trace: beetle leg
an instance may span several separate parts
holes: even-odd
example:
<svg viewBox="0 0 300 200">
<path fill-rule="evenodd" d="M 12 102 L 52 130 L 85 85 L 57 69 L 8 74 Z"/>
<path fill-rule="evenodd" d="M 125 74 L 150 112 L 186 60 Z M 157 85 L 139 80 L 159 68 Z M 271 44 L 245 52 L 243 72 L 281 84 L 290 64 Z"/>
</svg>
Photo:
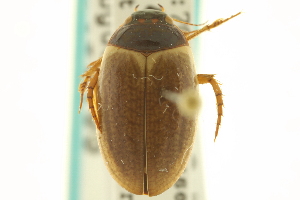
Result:
<svg viewBox="0 0 300 200">
<path fill-rule="evenodd" d="M 100 66 L 102 62 L 102 57 L 99 58 L 99 59 L 89 64 L 87 67 L 90 67 L 85 73 L 80 76 L 82 77 L 90 76 L 92 75 L 97 71 L 99 71 Z"/>
<path fill-rule="evenodd" d="M 231 17 L 224 19 L 221 18 L 216 20 L 211 24 L 204 26 L 202 29 L 194 31 L 188 32 L 184 32 L 184 34 L 186 38 L 188 41 L 192 39 L 197 36 L 203 32 L 208 31 L 213 28 L 215 28 L 220 25 L 229 20 L 239 15 L 240 14 L 242 13 L 240 12 L 236 14 L 231 16 Z"/>
<path fill-rule="evenodd" d="M 90 67 L 85 73 L 80 76 L 85 78 L 81 84 L 79 85 L 80 99 L 79 113 L 82 107 L 83 97 L 83 96 L 86 90 L 87 90 L 87 99 L 90 111 L 97 127 L 100 131 L 100 125 L 99 120 L 96 114 L 93 102 L 94 96 L 93 91 L 96 85 L 97 85 L 100 68 L 101 63 L 102 61 L 102 57 L 97 60 L 89 64 L 88 67 Z"/>
<path fill-rule="evenodd" d="M 90 80 L 89 85 L 87 87 L 87 99 L 90 111 L 93 119 L 96 125 L 97 129 L 101 132 L 101 128 L 98 117 L 96 114 L 94 104 L 93 105 L 94 96 L 93 92 L 95 87 L 97 84 L 98 82 L 99 72 L 98 70 Z"/>
<path fill-rule="evenodd" d="M 79 86 L 78 90 L 80 93 L 80 101 L 79 110 L 78 112 L 80 113 L 82 107 L 83 97 L 85 91 L 87 87 L 87 83 L 89 82 L 90 78 L 90 76 L 86 76 L 84 80 Z"/>
<path fill-rule="evenodd" d="M 79 86 L 78 90 L 80 94 L 80 99 L 79 114 L 80 112 L 82 107 L 83 97 L 84 93 L 88 86 L 88 84 L 90 80 L 92 75 L 96 73 L 95 72 L 99 71 L 99 67 L 100 67 L 102 61 L 102 57 L 97 60 L 89 64 L 87 67 L 90 67 L 85 73 L 80 76 L 84 78 L 85 78 L 81 84 Z"/>
<path fill-rule="evenodd" d="M 215 93 L 217 104 L 217 109 L 218 115 L 216 128 L 214 141 L 215 141 L 217 136 L 218 136 L 219 127 L 221 123 L 221 118 L 223 114 L 223 103 L 222 92 L 219 85 L 221 84 L 213 77 L 216 75 L 212 74 L 197 74 L 197 79 L 199 84 L 203 84 L 210 83 L 212 86 Z"/>
</svg>

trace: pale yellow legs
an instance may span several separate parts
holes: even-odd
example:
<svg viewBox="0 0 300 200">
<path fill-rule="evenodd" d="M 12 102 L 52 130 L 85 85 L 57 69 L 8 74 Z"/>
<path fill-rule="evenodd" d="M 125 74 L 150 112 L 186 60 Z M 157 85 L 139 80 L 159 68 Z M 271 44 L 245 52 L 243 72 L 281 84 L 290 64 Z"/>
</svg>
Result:
<svg viewBox="0 0 300 200">
<path fill-rule="evenodd" d="M 220 25 L 237 16 L 241 14 L 241 12 L 240 12 L 236 14 L 231 16 L 231 17 L 224 19 L 218 19 L 214 21 L 214 22 L 210 24 L 205 26 L 199 30 L 189 31 L 191 32 L 183 31 L 183 32 L 185 36 L 188 41 L 194 38 L 200 34 L 206 31 L 208 31 L 219 26 Z"/>
<path fill-rule="evenodd" d="M 93 119 L 96 125 L 97 129 L 101 132 L 101 128 L 100 119 L 96 112 L 95 111 L 95 105 L 97 108 L 97 105 L 94 98 L 94 89 L 98 83 L 98 79 L 100 70 L 100 66 L 102 61 L 102 57 L 97 60 L 89 64 L 88 67 L 90 67 L 85 73 L 81 75 L 81 77 L 86 79 L 80 84 L 78 89 L 80 93 L 80 101 L 79 112 L 81 111 L 82 105 L 84 92 L 85 92 L 87 88 L 87 99 L 90 111 Z"/>
</svg>

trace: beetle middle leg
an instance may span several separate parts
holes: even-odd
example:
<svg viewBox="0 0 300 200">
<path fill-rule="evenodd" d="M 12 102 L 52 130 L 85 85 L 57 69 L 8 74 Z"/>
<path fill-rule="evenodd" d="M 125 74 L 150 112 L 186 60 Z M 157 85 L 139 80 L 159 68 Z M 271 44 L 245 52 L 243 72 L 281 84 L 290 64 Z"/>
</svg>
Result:
<svg viewBox="0 0 300 200">
<path fill-rule="evenodd" d="M 213 77 L 216 75 L 212 74 L 197 74 L 197 79 L 199 84 L 203 84 L 210 83 L 213 88 L 213 89 L 215 93 L 217 104 L 217 109 L 218 115 L 216 128 L 214 141 L 215 140 L 218 135 L 219 125 L 220 127 L 221 122 L 221 118 L 223 114 L 223 100 L 222 95 L 223 95 L 220 87 L 218 81 Z"/>
<path fill-rule="evenodd" d="M 99 116 L 96 115 L 94 104 L 93 102 L 94 96 L 93 91 L 94 93 L 94 89 L 98 82 L 100 67 L 102 61 L 102 57 L 97 60 L 89 64 L 88 67 L 90 67 L 85 73 L 80 76 L 85 78 L 83 82 L 80 84 L 78 89 L 80 93 L 80 100 L 79 113 L 82 107 L 83 97 L 83 96 L 86 90 L 87 90 L 87 99 L 90 111 L 94 121 L 97 127 L 100 131 L 101 133 L 101 128 L 100 123 Z"/>
</svg>

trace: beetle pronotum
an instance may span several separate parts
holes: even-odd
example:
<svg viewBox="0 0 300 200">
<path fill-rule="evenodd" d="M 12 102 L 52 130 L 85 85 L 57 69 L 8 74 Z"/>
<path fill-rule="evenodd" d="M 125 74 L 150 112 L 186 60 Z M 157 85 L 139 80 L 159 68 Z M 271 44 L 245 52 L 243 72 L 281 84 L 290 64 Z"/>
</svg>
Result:
<svg viewBox="0 0 300 200">
<path fill-rule="evenodd" d="M 240 13 L 225 19 L 219 19 L 208 25 L 198 30 L 188 32 L 178 28 L 172 21 L 193 25 L 188 23 L 173 19 L 166 14 L 163 7 L 159 5 L 162 11 L 148 9 L 139 11 L 135 7 L 135 12 L 115 31 L 108 43 L 103 56 L 88 65 L 88 70 L 81 75 L 84 79 L 78 88 L 81 95 L 80 110 L 82 106 L 83 94 L 87 89 L 87 99 L 90 111 L 97 128 L 99 146 L 108 170 L 114 179 L 123 187 L 132 193 L 153 196 L 161 194 L 173 185 L 181 175 L 185 168 L 191 152 L 195 136 L 197 115 L 200 104 L 198 89 L 198 84 L 211 83 L 216 96 L 218 116 L 215 134 L 216 139 L 221 121 L 223 103 L 221 90 L 213 74 L 196 74 L 192 52 L 188 42 L 203 32 L 216 27 L 240 14 Z"/>
</svg>

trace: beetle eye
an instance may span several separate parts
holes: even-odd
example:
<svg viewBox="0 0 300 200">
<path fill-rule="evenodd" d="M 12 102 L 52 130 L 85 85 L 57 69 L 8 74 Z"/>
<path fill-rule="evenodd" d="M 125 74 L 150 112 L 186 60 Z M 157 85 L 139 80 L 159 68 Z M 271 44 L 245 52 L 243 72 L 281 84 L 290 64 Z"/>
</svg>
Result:
<svg viewBox="0 0 300 200">
<path fill-rule="evenodd" d="M 166 15 L 165 21 L 170 24 L 173 24 L 173 21 L 171 17 L 167 16 Z"/>
<path fill-rule="evenodd" d="M 131 22 L 132 20 L 132 16 L 130 16 L 125 20 L 124 24 L 127 24 Z"/>
</svg>

